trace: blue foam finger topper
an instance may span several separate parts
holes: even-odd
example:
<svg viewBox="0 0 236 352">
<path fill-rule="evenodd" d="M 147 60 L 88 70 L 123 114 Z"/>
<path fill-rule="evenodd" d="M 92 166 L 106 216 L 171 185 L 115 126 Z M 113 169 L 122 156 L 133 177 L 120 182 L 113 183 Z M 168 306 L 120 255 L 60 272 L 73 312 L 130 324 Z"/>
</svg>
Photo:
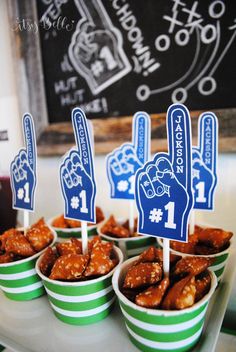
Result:
<svg viewBox="0 0 236 352">
<path fill-rule="evenodd" d="M 35 195 L 35 190 L 37 182 L 36 168 L 37 160 L 36 141 L 34 123 L 32 116 L 28 113 L 25 113 L 22 120 L 24 138 L 25 142 L 25 148 L 20 149 L 18 153 L 15 157 L 10 166 L 10 173 L 11 185 L 13 197 L 13 208 L 17 209 L 21 209 L 30 211 L 34 211 Z"/>
<path fill-rule="evenodd" d="M 193 178 L 194 200 L 194 209 L 213 210 L 214 206 L 214 192 L 216 187 L 217 181 L 217 170 L 218 148 L 218 120 L 215 114 L 211 112 L 206 112 L 200 115 L 198 125 L 198 146 L 192 148 L 192 156 Z"/>
<path fill-rule="evenodd" d="M 110 186 L 110 194 L 111 198 L 124 199 L 134 199 L 135 185 L 135 174 L 140 167 L 149 159 L 150 149 L 150 118 L 148 114 L 144 112 L 137 112 L 134 116 L 132 130 L 132 143 L 125 143 L 108 154 L 106 160 L 106 168 L 108 179 Z"/>
<path fill-rule="evenodd" d="M 189 214 L 193 205 L 192 185 L 191 144 L 191 133 L 189 112 L 185 106 L 180 104 L 174 104 L 169 107 L 167 114 L 167 125 L 168 153 L 157 153 L 152 161 L 148 162 L 136 172 L 135 185 L 135 190 L 136 202 L 139 214 L 138 221 L 138 233 L 149 235 L 185 242 L 187 241 L 187 230 Z"/>
<path fill-rule="evenodd" d="M 95 223 L 96 221 L 95 206 L 96 186 L 94 172 L 92 147 L 91 144 L 90 136 L 87 119 L 83 111 L 76 107 L 72 112 L 72 122 L 76 143 L 76 147 L 71 149 L 64 157 L 60 165 L 60 182 L 65 205 L 65 217 L 77 220 Z"/>
</svg>

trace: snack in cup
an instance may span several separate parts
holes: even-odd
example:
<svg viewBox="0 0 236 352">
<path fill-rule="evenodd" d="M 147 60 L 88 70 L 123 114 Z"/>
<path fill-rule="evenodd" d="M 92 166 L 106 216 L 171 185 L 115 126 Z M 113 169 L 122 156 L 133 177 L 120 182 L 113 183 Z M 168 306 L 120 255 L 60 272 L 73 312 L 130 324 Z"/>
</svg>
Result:
<svg viewBox="0 0 236 352">
<path fill-rule="evenodd" d="M 168 277 L 163 274 L 163 267 L 162 250 L 151 247 L 138 257 L 132 258 L 126 261 L 115 271 L 112 282 L 115 291 L 118 297 L 120 306 L 125 319 L 126 326 L 131 339 L 136 346 L 143 351 L 187 351 L 195 345 L 200 337 L 209 300 L 213 293 L 217 285 L 217 280 L 215 274 L 208 268 L 211 263 L 210 259 L 194 257 L 186 259 L 172 254 L 170 256 L 170 276 Z"/>
<path fill-rule="evenodd" d="M 60 215 L 53 218 L 48 221 L 49 225 L 53 227 L 55 231 L 56 231 L 59 238 L 68 238 L 68 239 L 72 237 L 81 238 L 81 222 L 78 220 L 68 219 L 64 218 L 64 215 Z M 97 225 L 103 221 L 104 219 L 104 215 L 102 210 L 100 207 L 96 206 L 96 224 L 88 223 L 88 236 L 91 237 L 97 235 Z"/>
<path fill-rule="evenodd" d="M 170 241 L 170 248 L 173 253 L 178 254 L 184 256 L 189 256 L 193 255 L 207 258 L 214 259 L 213 264 L 209 268 L 216 273 L 218 283 L 222 277 L 223 273 L 230 251 L 231 242 L 230 241 L 233 235 L 232 232 L 217 228 L 195 226 L 194 234 L 189 234 L 187 243 L 180 242 L 174 241 Z M 158 242 L 161 244 L 161 241 Z"/>
<path fill-rule="evenodd" d="M 151 236 L 142 236 L 137 233 L 137 219 L 135 219 L 134 224 L 134 230 L 132 233 L 129 228 L 129 221 L 122 219 L 118 220 L 112 215 L 107 219 L 105 220 L 99 225 L 97 230 L 99 235 L 105 240 L 114 242 L 122 251 L 125 258 L 134 256 L 142 252 L 151 245 L 155 245 L 157 242 L 156 238 Z"/>
<path fill-rule="evenodd" d="M 4 232 L 0 237 L 0 285 L 5 295 L 9 298 L 15 300 L 29 300 L 40 296 L 45 293 L 42 282 L 36 273 L 35 268 L 35 264 L 36 260 L 45 249 L 55 243 L 57 236 L 54 230 L 47 226 L 43 218 L 42 218 L 26 230 L 24 235 L 23 229 L 10 229 Z"/>
<path fill-rule="evenodd" d="M 36 271 L 43 281 L 50 303 L 55 314 L 60 320 L 69 324 L 80 325 L 85 325 L 94 323 L 105 318 L 110 312 L 114 305 L 115 297 L 111 282 L 112 275 L 115 269 L 123 261 L 123 256 L 121 251 L 111 243 L 101 241 L 101 237 L 97 236 L 88 242 L 88 254 L 82 254 L 82 246 L 80 240 L 73 238 L 69 241 L 57 244 L 54 248 L 48 248 L 45 252 L 38 260 L 36 264 Z"/>
</svg>

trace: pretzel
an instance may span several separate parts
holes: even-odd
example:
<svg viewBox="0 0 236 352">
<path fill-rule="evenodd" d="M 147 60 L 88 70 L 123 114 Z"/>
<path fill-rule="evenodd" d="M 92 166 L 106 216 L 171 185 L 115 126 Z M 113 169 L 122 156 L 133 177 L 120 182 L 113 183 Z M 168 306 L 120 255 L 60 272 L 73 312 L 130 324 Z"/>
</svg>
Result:
<svg viewBox="0 0 236 352">
<path fill-rule="evenodd" d="M 104 214 L 101 208 L 97 206 L 96 207 L 96 223 L 99 223 L 104 220 L 105 216 L 104 218 Z"/>
<path fill-rule="evenodd" d="M 62 255 L 71 254 L 82 254 L 82 243 L 75 238 L 76 239 L 71 239 L 71 241 L 58 243 L 56 244 L 56 248 L 60 256 Z"/>
<path fill-rule="evenodd" d="M 50 229 L 45 223 L 44 219 L 42 217 L 38 222 L 31 226 L 29 230 L 26 233 L 26 237 L 36 252 L 40 251 L 49 245 L 53 240 L 53 235 Z"/>
<path fill-rule="evenodd" d="M 205 255 L 209 255 L 213 254 L 218 253 L 223 250 L 229 246 L 229 242 L 233 235 L 233 233 L 231 232 L 216 228 L 217 229 L 211 228 L 203 228 L 199 226 L 195 226 L 194 234 L 189 235 L 188 243 L 183 243 L 175 241 L 170 241 L 171 248 L 177 251 L 184 253 Z"/>
<path fill-rule="evenodd" d="M 215 229 L 209 228 L 204 228 L 198 235 L 199 242 L 206 245 L 214 248 L 220 251 L 224 246 L 228 244 L 233 235 L 233 233 L 231 232 L 216 228 Z"/>
<path fill-rule="evenodd" d="M 24 235 L 20 233 L 9 237 L 6 242 L 5 247 L 6 252 L 10 253 L 24 257 L 28 257 L 33 255 L 36 253 L 27 239 Z"/>
<path fill-rule="evenodd" d="M 41 271 L 45 276 L 49 276 L 51 272 L 51 270 L 54 264 L 58 257 L 56 253 L 53 251 L 51 247 L 48 247 L 45 251 L 42 257 L 40 262 L 39 267 Z"/>
<path fill-rule="evenodd" d="M 64 215 L 61 215 L 57 217 L 52 221 L 52 225 L 53 227 L 62 228 L 80 228 L 81 226 L 81 222 L 78 220 L 64 218 Z M 96 223 L 98 223 L 104 220 L 104 216 L 103 212 L 101 208 L 96 206 Z M 88 223 L 89 226 L 95 224 L 89 223 Z"/>
<path fill-rule="evenodd" d="M 200 244 L 195 246 L 195 254 L 200 255 L 210 255 L 214 254 L 219 253 L 219 250 L 215 248 L 208 246 Z"/>
<path fill-rule="evenodd" d="M 198 241 L 198 236 L 195 232 L 194 234 L 188 236 L 188 241 L 187 243 L 183 242 L 175 241 L 170 241 L 170 244 L 171 248 L 177 251 L 184 253 L 194 254 L 195 252 L 195 248 Z"/>
<path fill-rule="evenodd" d="M 116 226 L 117 224 L 115 219 L 113 215 L 112 214 L 101 228 L 102 233 L 108 233 L 112 231 L 112 228 Z"/>
<path fill-rule="evenodd" d="M 1 245 L 0 249 L 3 251 L 5 251 L 5 246 L 6 242 L 9 238 L 14 236 L 17 235 L 21 234 L 22 233 L 18 230 L 14 228 L 12 228 L 8 230 L 3 233 L 0 237 L 0 241 Z"/>
<path fill-rule="evenodd" d="M 159 263 L 152 263 L 146 262 L 148 263 L 140 263 L 134 266 L 130 267 L 127 273 L 124 281 L 123 288 L 137 288 L 143 286 L 154 284 L 161 280 L 162 274 L 162 269 Z"/>
<path fill-rule="evenodd" d="M 112 214 L 103 226 L 102 225 L 101 231 L 102 233 L 118 238 L 128 238 L 130 235 L 129 229 L 123 226 L 118 224 L 115 219 L 113 215 Z"/>
<path fill-rule="evenodd" d="M 140 306 L 148 308 L 156 308 L 160 306 L 162 300 L 165 293 L 169 286 L 170 282 L 168 277 L 166 277 L 156 285 L 155 286 L 151 286 L 147 289 L 144 291 L 138 294 L 135 299 L 135 303 Z"/>
<path fill-rule="evenodd" d="M 149 262 L 158 261 L 159 257 L 157 259 L 156 254 L 156 248 L 153 246 L 150 247 L 140 254 L 137 260 L 138 261 L 135 261 L 134 265 L 141 263 Z"/>
<path fill-rule="evenodd" d="M 0 264 L 7 263 L 14 261 L 14 255 L 11 253 L 5 253 L 1 255 L 0 256 Z"/>
<path fill-rule="evenodd" d="M 88 265 L 85 271 L 84 276 L 87 277 L 91 276 L 104 275 L 110 272 L 117 263 L 117 261 L 115 260 L 110 259 L 110 255 L 113 247 L 113 244 L 109 242 L 105 243 L 97 243 L 92 247 L 90 260 Z"/>
<path fill-rule="evenodd" d="M 53 227 L 62 228 L 67 228 L 67 224 L 66 220 L 63 215 L 61 215 L 59 216 L 52 221 L 52 225 Z"/>
<path fill-rule="evenodd" d="M 206 270 L 208 266 L 210 266 L 213 262 L 213 260 L 209 258 L 201 257 L 183 257 L 182 259 L 177 262 L 173 271 L 173 275 L 183 275 L 189 273 L 187 274 L 197 275 Z"/>
<path fill-rule="evenodd" d="M 196 290 L 195 283 L 195 277 L 191 274 L 189 274 L 189 275 L 177 282 L 171 287 L 167 293 L 166 297 L 164 299 L 162 304 L 162 308 L 166 310 L 177 309 L 183 309 L 189 307 L 193 305 L 195 301 Z"/>
<path fill-rule="evenodd" d="M 77 280 L 81 278 L 89 259 L 89 255 L 73 254 L 66 254 L 68 255 L 63 255 L 58 258 L 55 262 L 52 268 L 49 278 L 53 280 Z"/>
<path fill-rule="evenodd" d="M 65 221 L 68 229 L 69 228 L 80 228 L 81 226 L 81 221 L 77 220 L 69 219 L 65 219 Z"/>
<path fill-rule="evenodd" d="M 129 224 L 130 225 L 128 218 L 123 224 L 122 222 L 121 226 L 125 228 L 129 231 L 131 237 L 135 237 L 134 236 L 137 232 L 137 218 L 135 218 L 134 221 L 134 226 L 133 233 L 131 233 L 130 228 Z"/>
<path fill-rule="evenodd" d="M 153 246 L 149 247 L 149 248 L 139 255 L 139 257 L 135 263 L 133 264 L 136 265 L 142 262 L 158 262 L 162 267 L 163 265 L 163 253 L 162 249 L 156 248 Z M 181 257 L 177 255 L 170 253 L 170 261 L 171 265 L 177 262 Z"/>
<path fill-rule="evenodd" d="M 94 236 L 88 243 L 88 251 L 91 252 L 93 247 L 97 245 L 99 243 L 101 243 L 101 239 L 100 236 Z"/>
<path fill-rule="evenodd" d="M 135 303 L 136 296 L 140 293 L 143 292 L 143 287 L 134 289 L 127 289 L 122 287 L 121 290 L 122 293 L 131 301 Z"/>
<path fill-rule="evenodd" d="M 196 293 L 195 302 L 197 302 L 201 299 L 209 292 L 211 284 L 211 279 L 210 275 L 208 271 L 206 271 L 196 277 L 195 283 L 196 289 Z"/>
</svg>

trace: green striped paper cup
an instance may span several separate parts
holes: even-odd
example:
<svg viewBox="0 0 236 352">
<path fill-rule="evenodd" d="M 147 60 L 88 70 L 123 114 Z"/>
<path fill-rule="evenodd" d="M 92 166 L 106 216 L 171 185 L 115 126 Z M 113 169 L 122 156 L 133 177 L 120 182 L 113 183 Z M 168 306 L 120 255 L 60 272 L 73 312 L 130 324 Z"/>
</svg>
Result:
<svg viewBox="0 0 236 352">
<path fill-rule="evenodd" d="M 68 239 L 73 237 L 77 238 L 81 238 L 81 227 L 69 228 L 60 228 L 52 226 L 53 221 L 59 216 L 55 216 L 47 221 L 48 225 L 53 228 L 56 232 L 58 237 L 58 239 Z M 97 235 L 97 228 L 98 224 L 88 225 L 88 237 L 92 237 Z"/>
<path fill-rule="evenodd" d="M 30 300 L 39 297 L 45 293 L 42 282 L 40 278 L 37 274 L 35 268 L 35 264 L 38 257 L 44 252 L 46 248 L 41 251 L 30 257 L 13 262 L 8 263 L 0 264 L 0 286 L 5 295 L 10 299 L 20 301 Z M 56 232 L 51 228 L 50 228 L 54 236 L 54 239 L 50 246 L 54 244 L 57 238 Z"/>
<path fill-rule="evenodd" d="M 217 278 L 218 283 L 219 283 L 223 275 L 224 270 L 230 253 L 230 251 L 231 243 L 230 246 L 228 248 L 221 252 L 215 254 L 207 255 L 193 255 L 176 251 L 170 248 L 171 253 L 178 255 L 182 255 L 182 257 L 192 256 L 196 256 L 210 258 L 214 259 L 214 263 L 208 268 L 214 272 Z"/>
<path fill-rule="evenodd" d="M 142 252 L 151 246 L 157 246 L 157 241 L 156 237 L 150 236 L 145 236 L 141 235 L 136 237 L 122 238 L 116 238 L 102 233 L 101 229 L 104 224 L 107 220 L 107 219 L 97 226 L 97 231 L 99 235 L 102 239 L 107 241 L 112 242 L 118 247 L 120 248 L 123 254 L 125 260 L 126 259 L 141 254 Z M 119 218 L 118 223 L 123 223 L 125 220 L 120 219 Z"/>
<path fill-rule="evenodd" d="M 74 325 L 86 325 L 98 322 L 106 317 L 111 311 L 114 305 L 116 296 L 113 290 L 111 281 L 115 268 L 110 272 L 108 274 L 98 278 L 90 280 L 77 282 L 65 282 L 57 280 L 52 280 L 42 274 L 39 267 L 42 256 L 36 261 L 36 268 L 37 274 L 41 277 L 48 296 L 48 298 L 54 313 L 58 319 L 66 323 Z M 114 249 L 119 262 L 117 266 L 121 265 L 123 259 L 123 255 L 119 248 L 114 246 Z"/>
<path fill-rule="evenodd" d="M 214 259 L 214 263 L 208 268 L 214 272 L 217 278 L 218 284 L 222 278 L 225 267 L 231 250 L 232 244 L 232 242 L 230 242 L 230 246 L 226 249 L 225 250 L 215 254 L 205 255 L 189 254 L 174 250 L 170 247 L 170 251 L 172 254 L 179 255 L 183 257 L 189 257 L 193 256 L 198 257 L 202 257 Z M 162 241 L 158 238 L 158 242 L 161 247 L 162 247 Z"/>
<path fill-rule="evenodd" d="M 209 270 L 211 277 L 211 287 L 209 292 L 198 302 L 192 307 L 182 310 L 168 310 L 149 309 L 138 306 L 127 299 L 120 291 L 120 287 L 124 280 L 125 275 L 128 269 L 138 257 L 127 259 L 115 272 L 112 281 L 113 287 L 118 298 L 121 310 L 123 314 L 130 339 L 140 350 L 147 352 L 176 351 L 174 352 L 186 351 L 193 347 L 199 339 L 203 328 L 205 315 L 209 301 L 217 285 L 217 280 L 215 274 Z"/>
</svg>

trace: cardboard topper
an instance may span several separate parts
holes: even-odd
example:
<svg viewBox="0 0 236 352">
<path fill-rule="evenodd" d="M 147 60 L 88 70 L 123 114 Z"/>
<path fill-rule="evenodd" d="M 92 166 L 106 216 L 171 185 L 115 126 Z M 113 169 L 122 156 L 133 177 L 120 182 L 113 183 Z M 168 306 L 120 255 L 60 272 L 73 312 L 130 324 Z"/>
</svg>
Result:
<svg viewBox="0 0 236 352">
<path fill-rule="evenodd" d="M 37 157 L 36 140 L 35 134 L 34 123 L 32 116 L 28 113 L 25 113 L 22 120 L 24 138 L 25 142 L 25 148 L 20 149 L 18 153 L 12 162 L 10 166 L 10 173 L 11 185 L 13 197 L 13 209 L 21 209 L 30 211 L 34 211 L 35 196 L 35 191 L 37 179 L 36 172 Z"/>
<path fill-rule="evenodd" d="M 138 233 L 145 234 L 181 241 L 187 241 L 187 231 L 188 219 L 193 203 L 191 165 L 191 137 L 190 118 L 189 113 L 186 107 L 180 104 L 172 104 L 167 111 L 167 125 L 168 153 L 157 153 L 152 161 L 148 162 L 137 172 L 135 186 L 136 201 L 139 214 L 138 227 Z"/>
<path fill-rule="evenodd" d="M 83 111 L 76 107 L 72 112 L 72 122 L 76 144 L 76 148 L 72 148 L 64 157 L 60 167 L 60 182 L 65 204 L 65 217 L 82 221 L 96 223 L 95 206 L 96 185 L 95 180 L 93 162 L 93 156 L 87 120 Z"/>
<path fill-rule="evenodd" d="M 144 112 L 137 112 L 134 116 L 132 130 L 132 143 L 125 143 L 120 146 L 107 155 L 106 164 L 108 180 L 110 184 L 110 194 L 111 198 L 126 199 L 134 199 L 135 183 L 135 172 L 149 159 L 150 149 L 150 118 L 148 114 Z"/>
<path fill-rule="evenodd" d="M 206 112 L 200 115 L 198 125 L 198 146 L 192 148 L 192 163 L 194 198 L 194 209 L 213 210 L 214 206 L 213 198 L 217 182 L 217 170 L 218 148 L 218 120 L 215 114 L 211 112 Z"/>
</svg>

